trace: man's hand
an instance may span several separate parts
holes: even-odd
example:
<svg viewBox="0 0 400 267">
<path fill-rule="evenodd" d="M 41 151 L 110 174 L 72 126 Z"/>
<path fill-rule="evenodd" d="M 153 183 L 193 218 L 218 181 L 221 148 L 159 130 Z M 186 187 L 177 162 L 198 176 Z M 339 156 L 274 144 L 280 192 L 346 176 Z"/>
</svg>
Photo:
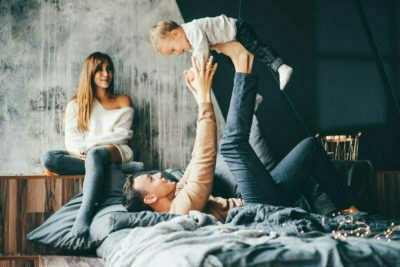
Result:
<svg viewBox="0 0 400 267">
<path fill-rule="evenodd" d="M 194 80 L 192 81 L 189 80 L 189 71 L 184 71 L 186 78 L 186 82 L 189 88 L 192 92 L 198 104 L 201 103 L 211 103 L 211 88 L 213 77 L 217 68 L 217 63 L 213 65 L 213 57 L 211 56 L 206 65 L 205 60 L 205 56 L 206 55 L 202 54 L 202 61 L 200 65 L 200 70 L 198 67 L 196 59 L 193 55 L 192 60 L 192 68 L 194 72 Z"/>
</svg>

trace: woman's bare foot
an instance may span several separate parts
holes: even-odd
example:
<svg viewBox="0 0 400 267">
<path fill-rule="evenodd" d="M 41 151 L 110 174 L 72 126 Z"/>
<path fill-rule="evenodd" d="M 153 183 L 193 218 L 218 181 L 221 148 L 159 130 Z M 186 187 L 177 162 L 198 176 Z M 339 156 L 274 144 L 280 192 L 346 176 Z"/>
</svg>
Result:
<svg viewBox="0 0 400 267">
<path fill-rule="evenodd" d="M 348 215 L 358 213 L 360 212 L 356 207 L 352 205 L 353 206 L 349 206 L 351 207 L 347 209 L 341 211 L 340 214 L 344 215 Z"/>
<path fill-rule="evenodd" d="M 236 72 L 247 73 L 251 73 L 254 59 L 254 55 L 247 51 L 239 42 L 235 41 L 230 41 L 232 42 L 229 42 L 218 44 L 211 46 L 210 47 L 211 50 L 216 50 L 216 51 L 224 54 L 230 57 L 234 64 Z"/>
</svg>

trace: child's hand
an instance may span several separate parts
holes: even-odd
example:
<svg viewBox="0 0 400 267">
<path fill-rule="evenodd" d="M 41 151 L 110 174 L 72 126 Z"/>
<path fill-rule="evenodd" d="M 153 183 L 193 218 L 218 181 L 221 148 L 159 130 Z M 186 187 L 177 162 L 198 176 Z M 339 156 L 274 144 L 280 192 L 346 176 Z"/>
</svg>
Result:
<svg viewBox="0 0 400 267">
<path fill-rule="evenodd" d="M 185 70 L 184 73 L 187 79 L 191 82 L 193 82 L 195 78 L 195 76 L 192 70 Z"/>
</svg>

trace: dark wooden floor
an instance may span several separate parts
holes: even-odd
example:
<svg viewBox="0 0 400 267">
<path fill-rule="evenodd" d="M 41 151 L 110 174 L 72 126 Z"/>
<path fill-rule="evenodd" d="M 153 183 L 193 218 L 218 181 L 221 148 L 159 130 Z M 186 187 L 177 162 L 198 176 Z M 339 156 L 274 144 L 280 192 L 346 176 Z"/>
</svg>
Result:
<svg viewBox="0 0 400 267">
<path fill-rule="evenodd" d="M 88 267 L 86 266 L 95 267 L 103 267 L 105 263 L 103 259 L 95 257 L 91 257 L 71 256 L 57 256 L 53 255 L 55 256 L 42 256 L 42 258 L 43 266 L 50 267 Z"/>
<path fill-rule="evenodd" d="M 106 264 L 103 259 L 95 257 L 69 256 L 65 256 L 49 255 L 45 256 L 38 255 L 34 256 L 0 256 L 0 267 L 55 267 L 102 267 Z"/>
</svg>

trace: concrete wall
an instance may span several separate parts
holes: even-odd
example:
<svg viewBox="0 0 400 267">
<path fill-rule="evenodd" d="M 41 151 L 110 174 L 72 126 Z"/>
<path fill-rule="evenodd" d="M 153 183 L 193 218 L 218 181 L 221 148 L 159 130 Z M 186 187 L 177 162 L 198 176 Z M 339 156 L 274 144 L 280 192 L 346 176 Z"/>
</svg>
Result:
<svg viewBox="0 0 400 267">
<path fill-rule="evenodd" d="M 131 144 L 134 149 L 136 160 L 143 161 L 147 168 L 183 168 L 189 160 L 194 139 L 197 110 L 196 105 L 184 82 L 182 71 L 190 65 L 190 55 L 168 57 L 159 55 L 154 51 L 149 40 L 148 32 L 152 25 L 163 19 L 172 19 L 180 23 L 184 21 L 174 0 L 130 0 L 48 1 L 30 0 L 0 1 L 0 174 L 29 174 L 41 172 L 39 158 L 41 153 L 49 149 L 64 149 L 64 136 L 62 130 L 63 115 L 66 104 L 76 89 L 83 61 L 91 52 L 100 51 L 110 54 L 114 62 L 116 92 L 129 95 L 132 99 L 135 112 L 135 119 L 133 127 L 135 134 Z"/>
</svg>

